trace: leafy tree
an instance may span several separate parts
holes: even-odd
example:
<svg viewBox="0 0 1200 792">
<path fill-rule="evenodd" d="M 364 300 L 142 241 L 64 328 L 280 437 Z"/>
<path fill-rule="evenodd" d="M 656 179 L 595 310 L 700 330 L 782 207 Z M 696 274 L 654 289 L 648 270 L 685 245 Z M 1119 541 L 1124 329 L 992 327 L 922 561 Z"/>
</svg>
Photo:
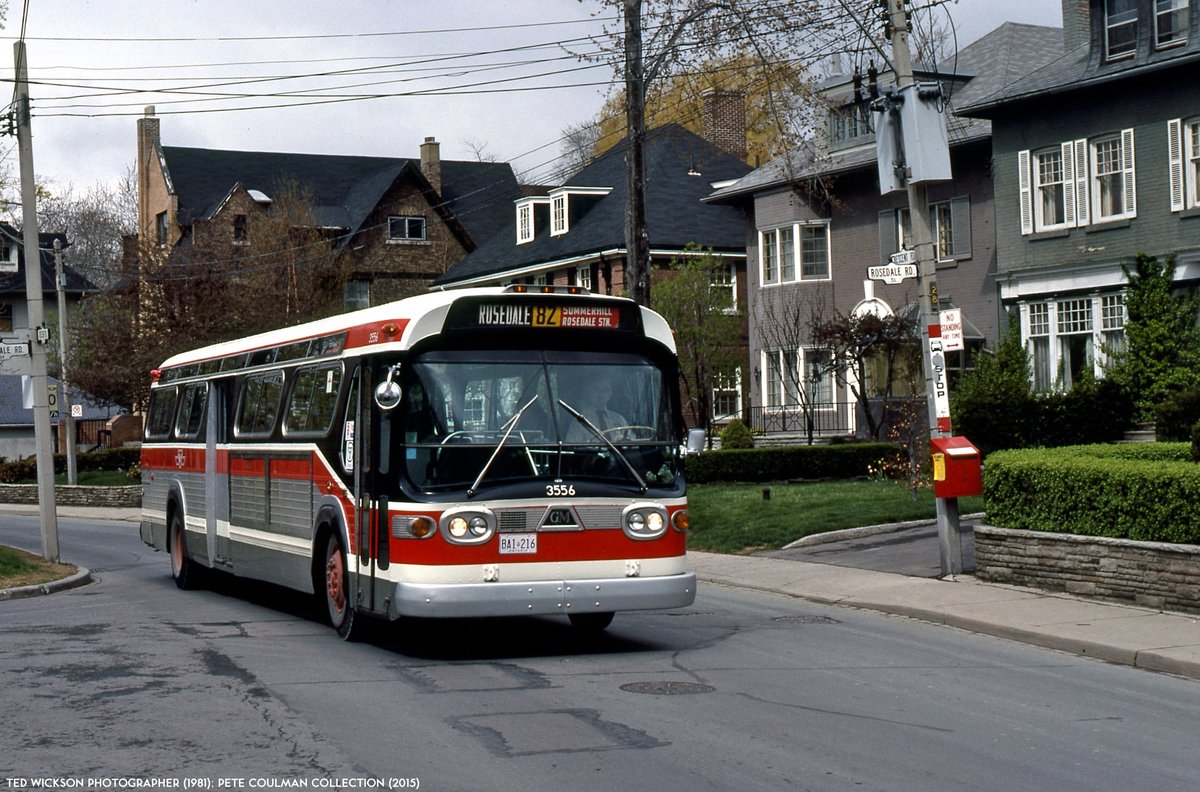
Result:
<svg viewBox="0 0 1200 792">
<path fill-rule="evenodd" d="M 659 297 L 657 308 L 673 329 L 681 367 L 683 395 L 687 406 L 691 408 L 699 425 L 708 432 L 711 423 L 712 407 L 711 395 L 715 386 L 734 377 L 741 361 L 737 342 L 741 336 L 741 319 L 731 309 L 728 289 L 715 285 L 720 275 L 728 273 L 729 263 L 710 252 L 702 252 L 694 246 L 689 246 L 690 255 L 674 257 L 655 286 Z"/>
<path fill-rule="evenodd" d="M 1179 290 L 1174 287 L 1175 257 L 1170 255 L 1162 265 L 1156 257 L 1138 254 L 1132 269 L 1123 266 L 1129 284 L 1126 296 L 1126 347 L 1116 352 L 1107 375 L 1124 386 L 1133 398 L 1137 420 L 1153 420 L 1156 407 L 1177 393 L 1200 386 L 1200 329 L 1196 326 L 1200 312 L 1200 294 L 1193 290 Z"/>
<path fill-rule="evenodd" d="M 1027 349 L 1021 339 L 1019 323 L 1014 316 L 991 354 L 985 353 L 976 357 L 976 367 L 962 374 L 951 394 L 951 408 L 952 422 L 956 432 L 967 437 L 985 453 L 997 449 L 1023 447 L 1029 444 L 1038 430 L 1028 421 L 1031 411 L 1031 366 Z"/>
</svg>

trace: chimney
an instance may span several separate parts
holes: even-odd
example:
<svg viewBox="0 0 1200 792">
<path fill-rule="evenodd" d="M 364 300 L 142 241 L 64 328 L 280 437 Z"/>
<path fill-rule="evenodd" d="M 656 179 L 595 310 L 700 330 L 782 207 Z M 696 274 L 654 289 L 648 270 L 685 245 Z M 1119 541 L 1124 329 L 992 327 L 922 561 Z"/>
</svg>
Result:
<svg viewBox="0 0 1200 792">
<path fill-rule="evenodd" d="M 426 136 L 420 148 L 421 172 L 439 194 L 442 192 L 441 172 L 440 145 L 433 136 Z"/>
<path fill-rule="evenodd" d="M 144 108 L 144 117 L 137 120 L 137 190 L 139 222 L 138 229 L 143 239 L 153 239 L 152 235 L 154 218 L 149 216 L 148 202 L 150 170 L 151 159 L 155 157 L 160 144 L 160 121 L 155 115 L 155 107 L 151 105 Z"/>
<path fill-rule="evenodd" d="M 745 98 L 743 92 L 718 89 L 710 89 L 703 93 L 702 136 L 709 142 L 723 151 L 744 161 L 747 155 Z"/>
<path fill-rule="evenodd" d="M 1069 52 L 1088 43 L 1090 38 L 1090 19 L 1089 0 L 1062 0 L 1063 36 L 1064 52 Z"/>
</svg>

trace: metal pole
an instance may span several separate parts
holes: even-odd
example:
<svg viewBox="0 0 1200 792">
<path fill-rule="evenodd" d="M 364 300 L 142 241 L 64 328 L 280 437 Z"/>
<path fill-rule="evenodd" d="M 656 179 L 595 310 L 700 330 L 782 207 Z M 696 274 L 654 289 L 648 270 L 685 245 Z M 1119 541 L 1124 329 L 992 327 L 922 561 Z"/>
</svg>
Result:
<svg viewBox="0 0 1200 792">
<path fill-rule="evenodd" d="M 30 121 L 30 109 L 25 46 L 23 40 L 14 43 L 17 94 L 15 106 L 21 180 L 23 239 L 29 326 L 33 334 L 31 345 L 34 425 L 37 450 L 37 475 L 44 559 L 55 563 L 59 561 L 58 535 L 54 483 L 53 451 L 49 409 L 46 346 L 49 333 L 44 325 L 43 292 Z"/>
<path fill-rule="evenodd" d="M 67 323 L 66 319 L 67 309 L 65 293 L 66 279 L 63 269 L 61 240 L 55 239 L 53 243 L 56 273 L 59 337 L 60 379 L 62 390 L 60 413 L 66 425 L 65 438 L 67 461 L 68 485 L 78 485 L 76 435 L 74 418 L 72 413 L 67 371 Z"/>
<path fill-rule="evenodd" d="M 948 400 L 948 387 L 945 368 L 945 355 L 942 349 L 936 277 L 936 257 L 934 253 L 927 195 L 924 184 L 914 184 L 910 178 L 907 185 L 912 236 L 919 274 L 924 373 L 926 381 L 930 437 L 950 436 L 951 430 L 949 416 L 938 416 L 938 399 Z M 941 571 L 943 575 L 962 573 L 963 567 L 957 499 L 935 499 Z M 897 84 L 900 90 L 915 83 L 908 38 L 908 24 L 902 0 L 887 0 L 893 34 L 891 38 Z M 917 101 L 916 90 L 910 91 L 906 101 Z"/>
</svg>

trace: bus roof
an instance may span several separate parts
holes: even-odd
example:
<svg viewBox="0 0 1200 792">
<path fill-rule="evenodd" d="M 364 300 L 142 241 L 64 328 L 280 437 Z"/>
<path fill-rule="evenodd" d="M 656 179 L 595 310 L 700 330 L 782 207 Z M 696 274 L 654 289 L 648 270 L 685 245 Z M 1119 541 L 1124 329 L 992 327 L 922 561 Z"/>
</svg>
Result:
<svg viewBox="0 0 1200 792">
<path fill-rule="evenodd" d="M 335 337 L 344 340 L 337 351 L 369 346 L 405 350 L 421 339 L 441 332 L 452 305 L 458 301 L 470 298 L 503 297 L 521 299 L 512 287 L 490 287 L 432 292 L 376 306 L 195 349 L 175 355 L 163 362 L 159 370 L 223 359 L 257 351 Z M 645 337 L 661 342 L 674 353 L 676 349 L 672 332 L 662 316 L 644 307 L 640 308 Z M 570 292 L 571 302 L 594 301 L 598 304 L 630 304 L 628 299 L 591 294 L 577 289 Z M 537 286 L 529 286 L 527 294 L 533 297 L 568 296 L 566 292 L 556 290 L 544 292 Z"/>
</svg>

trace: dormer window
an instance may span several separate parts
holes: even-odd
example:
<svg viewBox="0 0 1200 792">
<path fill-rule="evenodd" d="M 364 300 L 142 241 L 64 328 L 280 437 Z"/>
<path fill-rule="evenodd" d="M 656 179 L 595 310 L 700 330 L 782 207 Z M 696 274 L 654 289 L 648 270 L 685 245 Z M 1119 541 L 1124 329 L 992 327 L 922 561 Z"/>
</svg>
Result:
<svg viewBox="0 0 1200 792">
<path fill-rule="evenodd" d="M 566 234 L 568 230 L 568 215 L 567 196 L 566 193 L 552 196 L 551 203 L 551 236 Z"/>
<path fill-rule="evenodd" d="M 1136 47 L 1138 15 L 1138 0 L 1105 0 L 1105 16 L 1106 56 L 1108 60 L 1115 60 L 1133 55 Z"/>
<path fill-rule="evenodd" d="M 837 147 L 865 142 L 874 134 L 869 115 L 863 115 L 858 106 L 851 104 L 843 107 L 831 109 L 829 116 L 829 132 L 831 145 Z"/>
<path fill-rule="evenodd" d="M 1186 43 L 1189 21 L 1189 0 L 1155 0 L 1154 4 L 1155 18 L 1155 48 L 1167 48 Z"/>
<path fill-rule="evenodd" d="M 522 244 L 530 242 L 534 239 L 535 233 L 534 228 L 533 203 L 524 203 L 517 206 L 517 244 Z"/>
</svg>

